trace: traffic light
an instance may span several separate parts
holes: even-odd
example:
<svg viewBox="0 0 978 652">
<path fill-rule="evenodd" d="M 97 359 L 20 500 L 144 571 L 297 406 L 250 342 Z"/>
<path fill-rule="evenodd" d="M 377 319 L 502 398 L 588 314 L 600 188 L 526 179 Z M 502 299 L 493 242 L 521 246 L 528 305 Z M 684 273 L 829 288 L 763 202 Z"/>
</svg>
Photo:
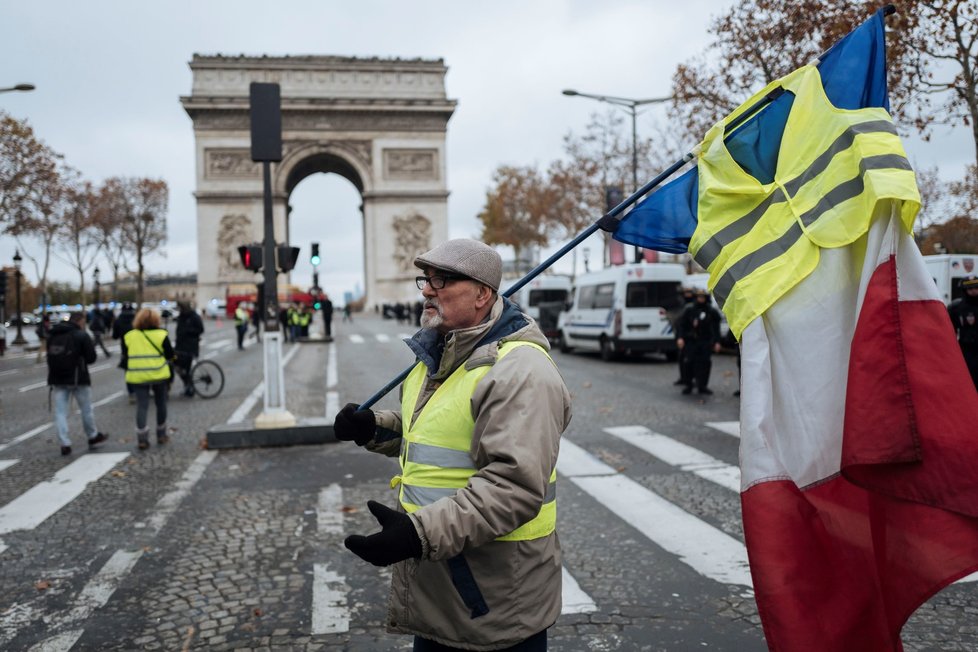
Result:
<svg viewBox="0 0 978 652">
<path fill-rule="evenodd" d="M 4 270 L 0 270 L 0 296 L 5 296 L 7 288 L 7 272 Z"/>
<path fill-rule="evenodd" d="M 319 252 L 319 243 L 313 242 L 311 245 L 311 263 L 313 266 L 317 266 L 320 264 L 321 260 Z"/>
<path fill-rule="evenodd" d="M 257 244 L 243 245 L 238 247 L 238 251 L 243 265 L 246 269 L 253 272 L 257 272 L 261 270 L 263 265 L 263 255 L 261 245 Z"/>
<path fill-rule="evenodd" d="M 278 267 L 281 272 L 287 272 L 294 269 L 300 251 L 300 247 L 293 247 L 286 245 L 278 245 L 277 250 Z"/>
</svg>

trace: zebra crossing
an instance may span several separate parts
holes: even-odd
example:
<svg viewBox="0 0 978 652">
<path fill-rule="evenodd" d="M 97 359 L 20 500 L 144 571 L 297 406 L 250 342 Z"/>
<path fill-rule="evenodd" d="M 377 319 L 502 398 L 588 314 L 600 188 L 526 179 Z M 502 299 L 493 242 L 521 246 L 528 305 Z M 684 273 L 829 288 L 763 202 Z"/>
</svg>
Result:
<svg viewBox="0 0 978 652">
<path fill-rule="evenodd" d="M 594 499 L 603 508 L 635 529 L 651 544 L 671 554 L 703 578 L 740 587 L 744 596 L 750 595 L 751 581 L 744 544 L 608 465 L 585 448 L 564 437 L 558 462 L 558 475 Z M 87 454 L 63 468 L 49 480 L 42 481 L 0 509 L 0 534 L 33 528 L 64 507 L 126 459 L 129 453 Z M 616 426 L 603 428 L 603 432 L 684 473 L 696 475 L 727 491 L 739 491 L 739 469 L 692 447 L 642 426 Z M 313 564 L 309 626 L 311 634 L 341 634 L 356 626 L 354 611 L 347 599 L 354 581 L 340 574 L 335 565 L 328 562 Z M 321 489 L 315 511 L 318 534 L 341 540 L 344 535 L 343 486 L 333 483 Z M 575 568 L 564 565 L 563 572 L 563 615 L 596 612 L 602 607 L 575 578 Z M 75 609 L 87 613 L 108 601 L 118 578 L 125 574 L 114 567 L 131 569 L 139 557 L 111 560 L 102 578 L 93 579 L 102 592 L 97 596 L 79 596 Z M 158 532 L 167 521 L 172 509 L 164 509 L 150 518 L 153 532 Z M 207 460 L 194 463 L 193 481 L 200 478 L 215 453 L 207 452 Z M 51 640 L 52 649 L 69 649 L 80 633 L 72 632 L 67 647 Z M 0 473 L 18 462 L 0 459 Z M 167 506 L 178 504 L 180 496 L 161 499 Z M 0 539 L 0 556 L 6 548 Z"/>
</svg>

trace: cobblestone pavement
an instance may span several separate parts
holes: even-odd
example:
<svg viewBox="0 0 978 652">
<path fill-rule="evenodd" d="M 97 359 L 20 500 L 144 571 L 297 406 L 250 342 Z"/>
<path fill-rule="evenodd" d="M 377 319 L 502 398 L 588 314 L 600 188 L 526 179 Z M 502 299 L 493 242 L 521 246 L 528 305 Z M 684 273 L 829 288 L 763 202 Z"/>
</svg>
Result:
<svg viewBox="0 0 978 652">
<path fill-rule="evenodd" d="M 0 650 L 410 650 L 411 638 L 384 632 L 389 571 L 363 563 L 341 546 L 345 535 L 376 530 L 376 523 L 364 507 L 369 499 L 395 503 L 388 482 L 397 464 L 346 444 L 211 452 L 200 447 L 207 426 L 225 422 L 248 398 L 260 378 L 261 359 L 256 346 L 240 353 L 221 344 L 232 334 L 210 327 L 211 349 L 229 377 L 225 393 L 212 401 L 171 398 L 171 445 L 137 452 L 132 435 L 133 408 L 125 400 L 114 368 L 100 372 L 97 394 L 99 427 L 113 434 L 99 454 L 118 455 L 120 460 L 36 525 L 5 531 L 4 510 L 42 482 L 83 472 L 91 453 L 60 457 L 50 428 L 23 438 L 50 420 L 43 392 L 18 390 L 34 382 L 28 359 L 3 364 L 26 365 L 19 373 L 0 377 L 0 388 L 9 416 L 0 428 Z M 705 577 L 575 481 L 561 480 L 558 527 L 567 571 L 579 587 L 580 613 L 565 612 L 550 631 L 551 651 L 709 650 L 766 650 L 751 588 Z M 654 494 L 739 545 L 743 540 L 738 494 L 640 451 L 605 429 L 640 425 L 704 452 L 729 466 L 737 463 L 739 440 L 707 424 L 737 420 L 735 362 L 725 355 L 716 360 L 713 398 L 681 397 L 672 385 L 675 366 L 653 358 L 605 364 L 596 356 L 554 354 L 575 398 L 575 417 L 565 438 L 642 491 Z M 296 414 L 322 416 L 325 401 L 361 401 L 411 360 L 395 337 L 405 329 L 391 322 L 371 319 L 335 325 L 338 337 L 335 345 L 305 345 L 287 364 L 288 406 Z M 907 651 L 978 650 L 978 582 L 948 586 L 912 615 L 902 634 Z M 332 400 L 325 392 L 329 355 L 338 360 L 340 381 Z"/>
</svg>

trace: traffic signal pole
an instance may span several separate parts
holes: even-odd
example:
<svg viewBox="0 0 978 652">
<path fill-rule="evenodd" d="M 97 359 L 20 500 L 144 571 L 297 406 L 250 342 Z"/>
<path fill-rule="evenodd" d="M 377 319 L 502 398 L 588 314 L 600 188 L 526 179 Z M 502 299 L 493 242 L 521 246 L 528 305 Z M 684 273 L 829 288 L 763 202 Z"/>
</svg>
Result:
<svg viewBox="0 0 978 652">
<path fill-rule="evenodd" d="M 263 174 L 263 197 L 264 211 L 263 268 L 265 303 L 264 322 L 265 333 L 262 338 L 264 367 L 264 410 L 255 420 L 255 428 L 281 428 L 295 425 L 297 419 L 286 409 L 282 352 L 283 344 L 280 326 L 277 286 L 277 273 L 271 181 L 271 162 L 282 160 L 280 88 L 278 84 L 266 83 L 251 83 L 250 88 L 250 105 L 252 160 L 262 162 Z"/>
</svg>

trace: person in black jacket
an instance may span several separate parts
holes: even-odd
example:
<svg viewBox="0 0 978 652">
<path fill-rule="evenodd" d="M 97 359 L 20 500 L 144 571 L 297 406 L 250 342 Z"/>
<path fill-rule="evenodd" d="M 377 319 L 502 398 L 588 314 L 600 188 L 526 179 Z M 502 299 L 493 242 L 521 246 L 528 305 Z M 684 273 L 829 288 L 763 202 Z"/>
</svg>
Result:
<svg viewBox="0 0 978 652">
<path fill-rule="evenodd" d="M 961 285 L 963 296 L 951 303 L 948 309 L 950 318 L 953 326 L 966 364 L 976 388 L 978 388 L 978 278 L 971 276 L 962 280 Z"/>
<path fill-rule="evenodd" d="M 135 311 L 131 303 L 125 302 L 122 306 L 119 315 L 113 320 L 112 331 L 112 338 L 120 341 L 120 346 L 126 333 L 131 330 L 135 315 Z M 126 385 L 130 404 L 135 403 L 134 387 L 127 382 Z M 124 362 L 120 360 L 119 368 L 125 369 Z"/>
<path fill-rule="evenodd" d="M 89 329 L 92 333 L 94 337 L 94 346 L 101 348 L 106 357 L 111 357 L 111 354 L 106 347 L 102 338 L 108 329 L 102 310 L 96 305 L 91 312 L 91 317 L 89 320 Z"/>
<path fill-rule="evenodd" d="M 194 361 L 199 355 L 199 343 L 204 330 L 204 324 L 199 314 L 190 306 L 189 302 L 178 302 L 179 313 L 176 320 L 176 341 L 175 345 L 176 363 L 176 369 L 183 383 L 185 396 L 193 396 L 193 390 L 190 381 L 189 373 Z"/>
<path fill-rule="evenodd" d="M 333 304 L 328 295 L 323 294 L 321 307 L 323 315 L 324 329 L 324 333 L 327 338 L 332 338 L 331 327 L 334 309 Z"/>
<path fill-rule="evenodd" d="M 709 303 L 709 292 L 699 288 L 696 292 L 696 301 L 684 309 L 679 321 L 677 346 L 689 364 L 689 375 L 682 393 L 687 395 L 692 392 L 694 380 L 699 394 L 713 394 L 708 387 L 711 368 L 711 354 L 720 350 L 720 332 L 721 314 Z"/>
<path fill-rule="evenodd" d="M 48 385 L 52 387 L 55 409 L 55 422 L 63 456 L 72 452 L 68 430 L 67 417 L 72 395 L 78 405 L 90 451 L 96 448 L 109 437 L 98 431 L 95 422 L 91 397 L 91 383 L 88 365 L 94 363 L 97 357 L 92 339 L 85 330 L 85 316 L 81 311 L 72 312 L 67 322 L 60 322 L 53 326 L 47 338 Z"/>
</svg>

